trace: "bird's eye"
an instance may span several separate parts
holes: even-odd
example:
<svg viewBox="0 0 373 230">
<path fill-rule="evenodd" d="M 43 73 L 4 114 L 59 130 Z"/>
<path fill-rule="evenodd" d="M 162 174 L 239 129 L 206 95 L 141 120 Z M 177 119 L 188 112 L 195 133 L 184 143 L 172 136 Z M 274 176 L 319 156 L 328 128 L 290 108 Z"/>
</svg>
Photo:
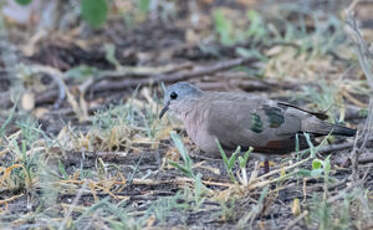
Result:
<svg viewBox="0 0 373 230">
<path fill-rule="evenodd" d="M 174 92 L 173 91 L 170 95 L 170 97 L 172 100 L 176 99 L 178 95 Z"/>
</svg>

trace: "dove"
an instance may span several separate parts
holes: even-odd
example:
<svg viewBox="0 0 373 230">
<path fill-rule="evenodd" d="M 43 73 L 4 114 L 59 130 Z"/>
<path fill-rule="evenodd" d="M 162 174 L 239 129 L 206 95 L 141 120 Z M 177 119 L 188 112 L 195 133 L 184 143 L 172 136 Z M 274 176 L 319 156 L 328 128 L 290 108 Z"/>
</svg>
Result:
<svg viewBox="0 0 373 230">
<path fill-rule="evenodd" d="M 307 132 L 313 138 L 330 134 L 334 135 L 351 136 L 355 136 L 356 130 L 324 121 L 328 116 L 324 114 L 310 111 L 288 103 L 271 100 L 267 98 L 244 93 L 234 92 L 221 92 L 203 91 L 197 87 L 187 82 L 179 82 L 169 86 L 166 90 L 164 97 L 164 106 L 159 115 L 160 120 L 168 110 L 182 121 L 188 135 L 195 144 L 204 152 L 209 156 L 220 157 L 221 155 L 218 148 L 217 139 L 228 156 L 239 146 L 244 150 L 252 147 L 255 153 L 264 156 L 265 173 L 269 171 L 268 157 L 272 155 L 281 155 L 290 153 L 296 150 L 296 135 L 298 134 L 299 149 L 304 149 L 308 147 L 306 139 L 302 134 Z"/>
</svg>

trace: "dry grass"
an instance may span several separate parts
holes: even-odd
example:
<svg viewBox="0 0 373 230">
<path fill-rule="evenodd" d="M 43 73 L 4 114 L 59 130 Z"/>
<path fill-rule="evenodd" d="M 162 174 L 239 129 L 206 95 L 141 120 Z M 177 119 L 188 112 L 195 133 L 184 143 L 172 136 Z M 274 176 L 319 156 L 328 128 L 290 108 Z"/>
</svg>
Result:
<svg viewBox="0 0 373 230">
<path fill-rule="evenodd" d="M 80 74 L 79 80 L 72 80 L 56 67 L 42 67 L 25 63 L 15 70 L 19 77 L 10 90 L 22 101 L 1 112 L 0 183 L 0 222 L 4 229 L 119 229 L 168 228 L 174 225 L 180 228 L 263 229 L 371 229 L 373 225 L 373 177 L 372 160 L 359 165 L 359 158 L 371 158 L 372 144 L 369 132 L 364 148 L 354 148 L 358 153 L 351 154 L 354 161 L 353 168 L 345 164 L 352 150 L 348 148 L 336 151 L 327 156 L 321 152 L 331 142 L 336 144 L 354 141 L 328 137 L 322 140 L 320 146 L 312 146 L 306 151 L 296 153 L 284 159 L 276 159 L 276 164 L 269 174 L 261 175 L 259 164 L 249 153 L 229 159 L 208 159 L 194 146 L 182 130 L 182 125 L 171 116 L 162 120 L 158 119 L 161 104 L 162 86 L 142 85 L 136 89 L 118 93 L 113 90 L 104 92 L 90 91 L 90 87 L 105 80 L 128 74 L 129 70 L 111 55 L 109 62 L 116 63 L 111 77 L 103 69 L 99 74 L 104 80 Z M 364 123 L 366 117 L 373 116 L 368 109 L 370 88 L 365 67 L 361 68 L 360 53 L 354 53 L 355 44 L 346 38 L 343 20 L 337 16 L 339 11 L 317 17 L 323 12 L 318 10 L 303 12 L 297 5 L 285 12 L 291 16 L 282 18 L 277 13 L 269 15 L 244 11 L 234 8 L 209 14 L 195 11 L 206 24 L 196 25 L 205 27 L 186 32 L 190 41 L 194 35 L 206 42 L 213 37 L 214 42 L 204 47 L 187 44 L 185 50 L 203 53 L 202 59 L 188 59 L 188 64 L 201 66 L 216 62 L 216 58 L 230 55 L 259 58 L 257 63 L 221 71 L 222 78 L 216 79 L 216 75 L 196 77 L 192 80 L 205 87 L 229 88 L 226 83 L 237 73 L 237 82 L 271 84 L 273 88 L 255 91 L 273 97 L 295 102 L 310 109 L 327 112 L 332 122 L 340 122 L 352 127 L 371 129 L 371 123 Z M 45 99 L 40 101 L 39 93 L 52 89 L 42 85 L 42 73 L 57 74 L 63 79 L 62 86 L 67 98 L 59 109 L 53 111 L 53 105 Z M 170 49 L 162 49 L 168 68 L 130 67 L 135 78 L 152 77 L 174 71 L 188 71 L 175 69 Z M 157 60 L 158 49 L 147 48 L 138 58 L 152 66 L 162 65 Z M 242 21 L 235 26 L 235 17 L 246 15 L 250 23 L 248 29 Z M 302 17 L 305 25 L 292 20 L 291 15 Z M 148 38 L 140 33 L 131 34 L 146 42 Z M 22 97 L 18 92 L 27 92 L 34 101 Z M 276 22 L 286 20 L 283 27 L 273 28 Z M 171 41 L 176 35 L 165 34 Z M 149 71 L 160 71 L 153 75 Z M 287 8 L 279 4 L 282 10 Z"/>
</svg>

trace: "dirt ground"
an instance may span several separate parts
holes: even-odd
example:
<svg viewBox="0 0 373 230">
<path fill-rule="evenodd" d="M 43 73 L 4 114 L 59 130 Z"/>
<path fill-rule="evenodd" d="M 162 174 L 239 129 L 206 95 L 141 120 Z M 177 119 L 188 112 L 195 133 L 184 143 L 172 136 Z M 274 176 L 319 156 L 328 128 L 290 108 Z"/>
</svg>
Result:
<svg viewBox="0 0 373 230">
<path fill-rule="evenodd" d="M 15 22 L 5 15 L 1 15 L 0 68 L 0 125 L 0 229 L 358 229 L 373 229 L 373 135 L 372 94 L 373 86 L 371 42 L 373 38 L 371 14 L 373 3 L 362 1 L 355 5 L 348 1 L 232 1 L 151 1 L 153 5 L 146 11 L 140 11 L 134 1 L 112 1 L 107 20 L 102 27 L 94 29 L 73 13 L 73 0 L 59 9 L 62 20 L 67 20 L 64 27 L 60 24 L 47 31 L 40 29 L 40 20 L 24 24 Z M 243 167 L 238 158 L 228 165 L 222 158 L 213 159 L 205 156 L 189 139 L 181 123 L 171 116 L 159 120 L 158 116 L 162 105 L 164 85 L 186 80 L 205 90 L 245 92 L 295 104 L 313 111 L 326 113 L 330 122 L 342 124 L 359 130 L 356 137 L 347 138 L 330 136 L 318 139 L 319 144 L 305 151 L 297 151 L 284 157 L 274 157 L 270 174 L 264 174 L 258 159 L 251 155 Z"/>
</svg>

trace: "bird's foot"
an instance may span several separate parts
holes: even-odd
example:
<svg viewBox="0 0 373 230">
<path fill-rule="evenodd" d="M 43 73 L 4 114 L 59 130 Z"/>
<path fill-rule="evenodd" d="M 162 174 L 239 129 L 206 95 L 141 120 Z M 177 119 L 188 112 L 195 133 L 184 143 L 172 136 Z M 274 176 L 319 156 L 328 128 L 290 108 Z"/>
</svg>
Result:
<svg viewBox="0 0 373 230">
<path fill-rule="evenodd" d="M 266 160 L 264 162 L 260 162 L 259 166 L 264 168 L 264 174 L 265 174 L 269 173 L 270 169 L 270 167 L 272 167 L 276 165 L 275 162 Z"/>
</svg>

